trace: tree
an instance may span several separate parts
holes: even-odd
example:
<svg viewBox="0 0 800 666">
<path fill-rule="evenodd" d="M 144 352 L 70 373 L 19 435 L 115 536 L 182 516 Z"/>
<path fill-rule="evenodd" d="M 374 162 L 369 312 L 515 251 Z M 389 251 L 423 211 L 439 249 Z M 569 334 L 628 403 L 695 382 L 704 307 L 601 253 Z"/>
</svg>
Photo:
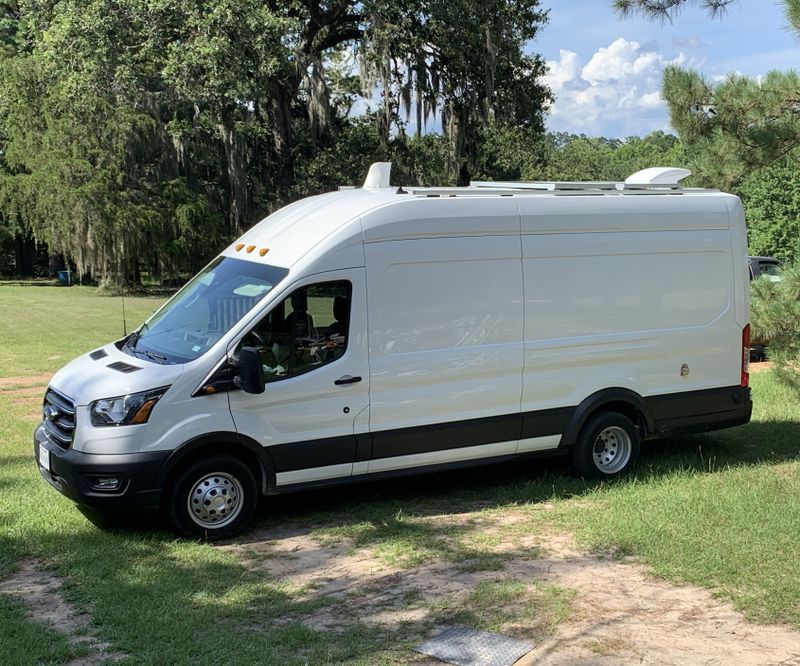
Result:
<svg viewBox="0 0 800 666">
<path fill-rule="evenodd" d="M 696 71 L 673 66 L 665 69 L 663 93 L 669 107 L 671 121 L 692 157 L 692 168 L 701 184 L 736 190 L 743 178 L 754 170 L 782 159 L 800 146 L 800 76 L 794 72 L 771 72 L 761 80 L 733 74 L 721 83 L 712 83 Z M 655 19 L 670 20 L 683 8 L 689 5 L 701 6 L 718 15 L 730 4 L 730 0 L 617 0 L 613 5 L 625 15 L 636 12 Z M 788 24 L 800 34 L 800 0 L 783 0 Z"/>
<path fill-rule="evenodd" d="M 767 341 L 767 357 L 774 365 L 775 371 L 780 380 L 795 391 L 800 393 L 800 313 L 800 264 L 796 263 L 783 268 L 781 281 L 775 282 L 763 278 L 753 281 L 751 291 L 751 319 L 755 338 Z"/>
<path fill-rule="evenodd" d="M 78 270 L 113 284 L 136 284 L 143 269 L 153 276 L 171 276 L 196 269 L 220 243 L 286 201 L 362 175 L 369 159 L 391 157 L 405 176 L 422 181 L 466 179 L 477 164 L 492 127 L 521 126 L 540 133 L 549 93 L 540 80 L 545 68 L 541 57 L 528 54 L 529 44 L 546 18 L 535 0 L 418 0 L 404 8 L 384 0 L 199 0 L 191 4 L 174 0 L 0 0 L 0 61 L 4 74 L 0 82 L 0 202 L 4 224 L 27 230 L 75 263 Z M 424 137 L 419 122 L 413 140 L 404 131 L 414 103 L 420 115 L 439 115 L 447 139 Z M 358 92 L 367 100 L 381 94 L 383 111 L 357 119 L 350 116 Z"/>
<path fill-rule="evenodd" d="M 733 73 L 722 83 L 712 84 L 697 72 L 669 66 L 664 73 L 664 94 L 669 106 L 671 122 L 692 155 L 694 169 L 701 177 L 703 184 L 735 190 L 747 174 L 784 158 L 800 146 L 800 76 L 795 72 L 771 72 L 759 81 Z"/>
<path fill-rule="evenodd" d="M 757 170 L 745 178 L 740 189 L 740 193 L 745 207 L 748 226 L 748 240 L 750 253 L 754 255 L 774 256 L 790 263 L 800 258 L 798 254 L 800 247 L 800 177 L 794 164 L 784 162 Z"/>
<path fill-rule="evenodd" d="M 170 139 L 161 120 L 163 90 L 154 90 L 151 43 L 140 38 L 148 28 L 145 16 L 134 13 L 132 3 L 84 2 L 67 1 L 24 9 L 32 27 L 28 31 L 28 47 L 3 61 L 5 76 L 0 86 L 5 105 L 1 112 L 7 140 L 5 156 L 10 172 L 3 180 L 4 211 L 55 250 L 71 258 L 80 273 L 90 273 L 105 281 L 125 285 L 139 281 L 140 258 L 156 276 L 180 262 L 186 240 L 213 220 L 200 193 L 192 192 L 182 174 Z M 214 232 L 202 236 L 213 242 Z"/>
<path fill-rule="evenodd" d="M 547 15 L 539 7 L 539 0 L 417 0 L 401 4 L 381 0 L 365 4 L 365 12 L 370 18 L 361 55 L 365 89 L 379 85 L 382 97 L 382 110 L 379 116 L 381 137 L 388 140 L 391 123 L 402 116 L 413 118 L 418 137 L 425 121 L 438 115 L 450 146 L 448 170 L 452 181 L 466 185 L 479 160 L 486 129 L 492 126 L 531 128 L 541 133 L 543 127 L 543 113 L 550 101 L 549 91 L 540 81 L 546 67 L 542 57 L 525 53 L 525 45 L 535 38 Z"/>
<path fill-rule="evenodd" d="M 697 6 L 708 11 L 713 16 L 719 16 L 726 7 L 732 4 L 738 0 L 614 0 L 613 5 L 622 15 L 629 15 L 635 13 L 639 13 L 647 17 L 665 20 L 672 20 L 679 11 L 687 6 Z"/>
<path fill-rule="evenodd" d="M 637 171 L 654 166 L 684 166 L 687 161 L 682 145 L 678 138 L 659 131 L 642 138 L 630 137 L 624 140 L 561 133 L 549 134 L 544 137 L 516 132 L 507 132 L 492 162 L 507 172 L 496 176 L 501 179 L 564 181 L 596 180 L 605 181 L 621 181 Z M 515 172 L 511 165 L 519 165 Z"/>
<path fill-rule="evenodd" d="M 696 6 L 707 11 L 713 17 L 719 17 L 723 15 L 727 7 L 733 4 L 738 0 L 613 0 L 613 6 L 624 16 L 637 13 L 649 18 L 672 21 L 681 10 L 689 6 Z M 784 7 L 786 19 L 789 25 L 796 30 L 800 30 L 800 0 L 780 0 Z"/>
</svg>

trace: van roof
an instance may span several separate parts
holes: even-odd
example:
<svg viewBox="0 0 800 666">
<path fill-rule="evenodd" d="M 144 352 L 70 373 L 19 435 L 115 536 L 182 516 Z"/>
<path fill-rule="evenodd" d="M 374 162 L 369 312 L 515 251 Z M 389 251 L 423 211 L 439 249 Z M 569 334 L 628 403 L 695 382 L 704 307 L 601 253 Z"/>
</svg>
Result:
<svg viewBox="0 0 800 666">
<path fill-rule="evenodd" d="M 338 191 L 305 198 L 282 208 L 255 225 L 224 251 L 224 255 L 287 267 L 291 267 L 310 251 L 372 210 L 411 199 L 446 199 L 527 198 L 595 197 L 612 198 L 618 201 L 623 197 L 668 197 L 719 194 L 717 190 L 682 187 L 678 181 L 691 172 L 679 169 L 659 168 L 639 172 L 622 182 L 497 182 L 475 181 L 464 187 L 446 187 L 388 186 L 389 171 L 387 163 L 378 163 L 383 169 L 374 175 L 372 166 L 364 188 L 340 187 Z M 361 233 L 360 225 L 345 234 Z"/>
</svg>

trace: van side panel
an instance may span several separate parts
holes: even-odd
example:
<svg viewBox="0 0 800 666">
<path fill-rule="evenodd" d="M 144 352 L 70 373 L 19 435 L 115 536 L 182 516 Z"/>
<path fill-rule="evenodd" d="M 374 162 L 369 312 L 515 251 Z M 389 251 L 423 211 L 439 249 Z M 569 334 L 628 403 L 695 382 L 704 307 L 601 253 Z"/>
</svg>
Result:
<svg viewBox="0 0 800 666">
<path fill-rule="evenodd" d="M 365 214 L 362 218 L 364 241 L 368 244 L 387 241 L 466 237 L 475 237 L 508 235 L 518 237 L 520 229 L 519 211 L 513 198 L 499 197 L 416 197 L 405 195 L 396 195 L 396 199 L 389 204 Z"/>
<path fill-rule="evenodd" d="M 519 405 L 522 383 L 522 287 L 520 237 L 516 235 L 376 242 L 366 244 L 370 358 L 370 426 L 373 442 L 373 460 L 415 455 L 414 459 L 392 463 L 392 467 L 423 465 L 453 458 L 441 451 L 472 445 L 501 442 L 482 455 L 501 455 L 514 452 L 520 429 Z M 469 420 L 499 417 L 483 438 L 474 428 L 461 429 Z M 380 462 L 371 462 L 369 469 L 380 469 Z M 442 428 L 425 428 L 440 423 Z"/>
<path fill-rule="evenodd" d="M 628 389 L 643 397 L 738 385 L 741 332 L 734 318 L 734 280 L 727 212 L 722 197 L 688 200 L 676 205 L 676 197 L 628 199 L 624 201 L 625 214 L 613 198 L 558 202 L 558 209 L 521 199 L 523 262 L 525 304 L 523 413 L 563 406 L 574 406 L 599 390 L 616 387 Z"/>
</svg>

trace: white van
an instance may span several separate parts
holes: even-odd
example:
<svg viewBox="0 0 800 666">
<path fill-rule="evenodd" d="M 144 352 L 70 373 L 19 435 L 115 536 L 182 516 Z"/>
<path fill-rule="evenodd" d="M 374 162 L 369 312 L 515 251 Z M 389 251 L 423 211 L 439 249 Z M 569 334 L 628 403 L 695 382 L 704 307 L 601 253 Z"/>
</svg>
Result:
<svg viewBox="0 0 800 666">
<path fill-rule="evenodd" d="M 55 488 L 78 503 L 101 510 L 164 510 L 180 533 L 212 539 L 236 534 L 252 518 L 259 496 L 330 484 L 543 455 L 566 454 L 583 477 L 606 479 L 628 472 L 638 456 L 640 439 L 723 428 L 748 422 L 752 407 L 748 385 L 749 289 L 745 223 L 739 198 L 715 191 L 683 189 L 678 183 L 688 172 L 672 169 L 645 169 L 622 183 L 475 183 L 463 188 L 389 187 L 389 163 L 372 166 L 364 186 L 300 200 L 268 217 L 227 248 L 133 334 L 74 360 L 54 376 L 44 398 L 44 420 L 35 433 L 35 453 L 41 473 Z"/>
</svg>

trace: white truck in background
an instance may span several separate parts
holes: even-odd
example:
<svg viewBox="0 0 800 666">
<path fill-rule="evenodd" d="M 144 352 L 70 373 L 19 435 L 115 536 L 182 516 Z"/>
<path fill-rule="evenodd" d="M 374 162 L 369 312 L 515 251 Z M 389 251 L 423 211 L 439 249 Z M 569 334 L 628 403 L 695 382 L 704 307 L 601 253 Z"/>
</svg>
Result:
<svg viewBox="0 0 800 666">
<path fill-rule="evenodd" d="M 614 478 L 634 466 L 642 439 L 746 424 L 752 408 L 748 385 L 749 277 L 745 224 L 739 198 L 715 191 L 682 188 L 678 182 L 689 173 L 674 169 L 645 169 L 622 183 L 476 183 L 460 188 L 390 187 L 388 163 L 372 166 L 364 186 L 300 200 L 272 214 L 228 247 L 134 333 L 74 360 L 54 376 L 44 397 L 44 419 L 35 432 L 35 457 L 42 474 L 55 488 L 78 503 L 103 511 L 165 511 L 179 533 L 211 539 L 232 536 L 250 521 L 260 496 L 317 486 L 545 455 L 567 455 L 580 475 L 593 478 Z"/>
</svg>

